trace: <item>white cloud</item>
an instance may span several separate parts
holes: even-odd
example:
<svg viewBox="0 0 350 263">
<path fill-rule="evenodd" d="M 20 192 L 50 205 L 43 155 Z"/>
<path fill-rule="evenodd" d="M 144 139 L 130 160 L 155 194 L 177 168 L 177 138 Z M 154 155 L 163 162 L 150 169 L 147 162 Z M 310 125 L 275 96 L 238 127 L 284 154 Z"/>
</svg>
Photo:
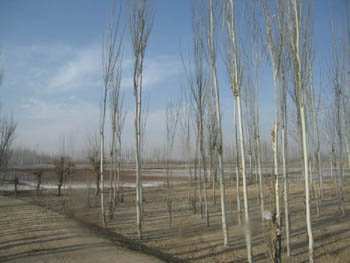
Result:
<svg viewBox="0 0 350 263">
<path fill-rule="evenodd" d="M 75 136 L 77 140 L 76 146 L 81 148 L 81 139 L 87 137 L 88 134 L 93 133 L 98 129 L 99 111 L 98 106 L 75 98 L 61 98 L 60 101 L 56 100 L 45 100 L 40 98 L 30 97 L 27 103 L 21 105 L 19 112 L 21 117 L 18 121 L 17 137 L 16 144 L 29 147 L 33 145 L 40 145 L 40 148 L 49 152 L 56 152 L 58 139 L 63 136 Z"/>
<path fill-rule="evenodd" d="M 76 51 L 76 54 L 69 60 L 64 62 L 55 73 L 48 81 L 48 90 L 58 92 L 66 91 L 77 88 L 82 88 L 92 84 L 96 84 L 97 81 L 101 79 L 99 75 L 101 66 L 100 60 L 99 53 L 96 47 L 91 47 L 93 48 L 88 48 L 81 51 Z"/>
<path fill-rule="evenodd" d="M 143 87 L 150 89 L 154 86 L 161 84 L 167 81 L 171 78 L 175 78 L 182 70 L 182 65 L 179 57 L 171 56 L 156 56 L 158 57 L 148 58 L 144 61 L 143 83 Z M 133 77 L 132 73 L 133 69 L 132 68 L 133 64 L 131 60 L 127 60 L 124 64 L 125 72 L 126 73 L 123 80 L 123 86 L 127 88 L 133 88 Z"/>
<path fill-rule="evenodd" d="M 62 96 L 59 100 L 45 100 L 40 98 L 36 98 L 32 97 L 28 99 L 28 103 L 22 105 L 21 107 L 26 110 L 26 114 L 28 118 L 33 120 L 54 121 L 58 122 L 75 121 L 79 122 L 83 120 L 88 120 L 92 117 L 97 116 L 98 118 L 98 109 L 96 105 L 88 103 L 82 100 L 77 99 L 73 97 L 66 97 Z"/>
<path fill-rule="evenodd" d="M 178 57 L 172 56 L 160 56 L 153 59 L 150 59 L 145 65 L 145 69 L 144 76 L 143 78 L 145 87 L 150 87 L 157 84 L 165 81 L 172 77 L 176 76 L 182 69 L 181 63 Z"/>
<path fill-rule="evenodd" d="M 100 46 L 96 44 L 83 47 L 74 47 L 70 45 L 34 45 L 22 47 L 14 47 L 6 51 L 4 63 L 4 69 L 5 77 L 3 85 L 2 100 L 13 113 L 15 118 L 18 122 L 17 134 L 15 144 L 30 147 L 39 144 L 41 149 L 51 152 L 56 152 L 58 137 L 73 133 L 81 140 L 77 140 L 77 147 L 83 147 L 88 134 L 96 133 L 99 125 L 99 108 L 102 89 Z M 159 56 L 146 58 L 144 68 L 144 87 L 150 90 L 154 87 L 169 86 L 176 81 L 182 69 L 179 58 L 172 56 Z M 146 135 L 147 144 L 162 144 L 164 133 L 164 110 L 154 111 L 161 98 L 156 94 L 152 95 L 154 100 L 151 106 L 148 121 Z M 133 142 L 133 111 L 132 90 L 126 89 L 126 104 L 130 110 L 124 134 L 126 143 Z M 127 56 L 124 60 L 124 82 L 128 88 L 132 86 L 132 61 Z M 106 137 L 108 138 L 110 132 L 109 123 L 109 114 L 106 118 Z"/>
<path fill-rule="evenodd" d="M 95 45 L 81 50 L 74 50 L 66 49 L 69 54 L 73 54 L 70 58 L 65 60 L 48 80 L 48 92 L 64 92 L 79 88 L 83 88 L 102 85 L 100 49 Z M 159 56 L 151 58 L 147 58 L 144 63 L 143 82 L 143 86 L 146 88 L 151 88 L 154 86 L 159 85 L 167 81 L 171 78 L 175 78 L 182 70 L 182 65 L 180 59 L 174 56 Z M 127 88 L 131 88 L 133 82 L 132 75 L 132 60 L 128 59 L 124 59 L 123 66 L 123 86 Z"/>
</svg>

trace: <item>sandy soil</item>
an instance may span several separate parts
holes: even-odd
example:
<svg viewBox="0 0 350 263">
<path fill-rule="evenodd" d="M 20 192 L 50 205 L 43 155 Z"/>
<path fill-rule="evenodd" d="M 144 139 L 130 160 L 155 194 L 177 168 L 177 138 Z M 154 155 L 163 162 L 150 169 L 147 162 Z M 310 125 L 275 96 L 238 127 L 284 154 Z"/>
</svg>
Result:
<svg viewBox="0 0 350 263">
<path fill-rule="evenodd" d="M 0 262 L 106 262 L 162 262 L 161 260 L 134 251 L 128 250 L 122 247 L 117 243 L 103 237 L 92 232 L 78 223 L 56 212 L 19 200 L 4 197 L 0 197 Z"/>
<path fill-rule="evenodd" d="M 103 232 L 108 236 L 128 246 L 158 257 L 168 262 L 246 262 L 246 250 L 243 230 L 245 226 L 238 224 L 238 219 L 235 188 L 231 179 L 227 177 L 226 197 L 227 203 L 227 214 L 230 243 L 228 247 L 224 247 L 222 234 L 219 185 L 216 189 L 216 204 L 213 197 L 212 186 L 208 183 L 208 193 L 210 217 L 210 227 L 207 226 L 205 218 L 201 218 L 199 202 L 196 203 L 196 214 L 189 208 L 188 195 L 189 189 L 192 199 L 194 195 L 194 187 L 190 188 L 186 185 L 173 185 L 172 190 L 173 201 L 172 206 L 172 226 L 169 225 L 169 216 L 167 206 L 167 188 L 163 186 L 144 188 L 144 221 L 143 225 L 144 237 L 142 241 L 137 241 L 136 223 L 135 192 L 133 188 L 124 188 L 124 202 L 119 203 L 112 219 L 108 219 L 107 230 L 102 230 L 100 198 L 95 196 L 93 190 L 74 190 L 71 195 L 57 197 L 54 190 L 45 190 L 37 197 L 34 192 L 24 192 L 19 194 L 17 198 L 54 210 L 78 221 L 99 232 Z M 347 178 L 345 190 L 345 196 L 347 213 L 344 217 L 338 212 L 334 184 L 332 180 L 325 180 L 324 184 L 325 190 L 324 198 L 319 216 L 317 214 L 314 200 L 312 204 L 313 231 L 315 243 L 315 256 L 316 262 L 350 262 L 350 220 L 349 216 L 350 206 L 350 187 Z M 290 202 L 292 255 L 289 259 L 283 252 L 283 262 L 308 262 L 308 244 L 305 224 L 303 182 L 293 182 L 290 186 Z M 266 230 L 268 226 L 261 223 L 260 207 L 258 203 L 255 185 L 249 185 L 249 198 L 254 259 L 257 262 L 270 262 L 267 247 Z M 270 185 L 266 182 L 265 189 L 266 200 L 265 208 L 270 209 L 272 201 L 270 197 L 271 191 Z M 108 192 L 105 193 L 106 206 L 108 209 Z"/>
</svg>

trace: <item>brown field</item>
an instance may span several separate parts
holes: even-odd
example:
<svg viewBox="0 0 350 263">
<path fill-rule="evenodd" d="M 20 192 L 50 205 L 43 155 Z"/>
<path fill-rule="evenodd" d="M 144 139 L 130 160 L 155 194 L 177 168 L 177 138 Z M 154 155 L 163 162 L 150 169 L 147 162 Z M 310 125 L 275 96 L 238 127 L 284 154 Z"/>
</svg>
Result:
<svg viewBox="0 0 350 263">
<path fill-rule="evenodd" d="M 205 219 L 200 217 L 199 203 L 197 203 L 197 214 L 189 209 L 188 194 L 189 187 L 185 183 L 172 185 L 173 205 L 172 227 L 170 229 L 167 205 L 167 189 L 165 185 L 144 188 L 144 237 L 142 241 L 137 241 L 136 222 L 135 195 L 134 188 L 123 187 L 124 201 L 119 203 L 112 221 L 108 216 L 108 191 L 105 192 L 107 220 L 107 230 L 102 229 L 100 198 L 95 196 L 93 189 L 74 189 L 70 195 L 58 197 L 55 190 L 42 190 L 38 197 L 34 191 L 23 191 L 18 194 L 17 198 L 65 215 L 87 227 L 125 244 L 129 247 L 151 254 L 165 261 L 174 262 L 246 262 L 246 253 L 243 226 L 238 224 L 236 201 L 236 195 L 232 180 L 227 177 L 226 196 L 230 243 L 228 247 L 224 247 L 222 234 L 219 184 L 216 188 L 216 205 L 213 201 L 212 185 L 208 184 L 208 191 L 210 218 L 210 224 L 208 228 Z M 349 213 L 345 216 L 340 215 L 337 210 L 334 182 L 330 180 L 325 180 L 325 193 L 319 217 L 316 213 L 315 202 L 312 202 L 312 209 L 313 230 L 315 245 L 315 262 L 349 262 L 350 254 L 350 224 Z M 307 238 L 304 214 L 303 187 L 303 182 L 292 182 L 290 186 L 290 204 L 292 255 L 289 259 L 283 252 L 283 262 L 308 262 Z M 249 185 L 249 196 L 253 249 L 255 262 L 269 262 L 269 257 L 267 247 L 265 228 L 261 222 L 260 209 L 257 198 L 256 185 Z M 134 182 L 135 178 L 134 171 L 123 171 L 122 182 Z M 265 190 L 266 199 L 265 204 L 267 210 L 271 205 L 270 194 L 271 190 L 270 183 L 265 183 Z M 350 189 L 347 179 L 345 190 L 346 208 L 349 212 Z M 156 181 L 165 179 L 160 175 L 155 177 L 153 169 L 150 177 L 145 176 L 143 180 Z M 82 180 L 87 176 L 83 169 L 75 175 Z M 2 192 L 12 198 L 14 198 L 13 192 Z M 175 177 L 179 180 L 187 180 L 186 177 Z M 193 198 L 193 186 L 190 191 Z M 159 168 L 159 173 L 164 172 Z"/>
</svg>

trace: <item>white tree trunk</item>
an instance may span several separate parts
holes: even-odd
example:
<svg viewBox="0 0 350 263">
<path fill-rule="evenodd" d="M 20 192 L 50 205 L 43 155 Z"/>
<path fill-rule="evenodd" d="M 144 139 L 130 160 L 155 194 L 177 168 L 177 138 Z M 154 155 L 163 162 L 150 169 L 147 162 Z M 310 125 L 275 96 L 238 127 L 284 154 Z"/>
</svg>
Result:
<svg viewBox="0 0 350 263">
<path fill-rule="evenodd" d="M 264 219 L 264 184 L 262 176 L 261 158 L 260 141 L 260 129 L 259 124 L 260 126 L 259 113 L 259 94 L 258 83 L 259 63 L 258 45 L 257 43 L 257 48 L 255 54 L 255 62 L 254 60 L 255 66 L 255 131 L 256 157 L 258 171 L 259 185 L 259 199 L 261 214 L 261 218 L 263 222 Z"/>
<path fill-rule="evenodd" d="M 135 131 L 135 145 L 136 149 L 135 153 L 136 165 L 136 200 L 137 226 L 138 238 L 142 240 L 143 205 L 142 192 L 143 192 L 142 185 L 142 173 L 141 169 L 142 157 L 142 138 L 144 137 L 141 120 L 142 106 L 142 85 L 143 63 L 148 40 L 153 24 L 153 15 L 152 8 L 146 6 L 148 2 L 145 0 L 139 1 L 129 1 L 129 21 L 131 41 L 134 58 L 133 80 L 135 104 L 135 117 L 134 121 Z"/>
<path fill-rule="evenodd" d="M 142 192 L 141 169 L 141 152 L 140 154 L 141 149 L 140 148 L 141 144 L 140 140 L 141 134 L 141 97 L 142 93 L 141 92 L 141 88 L 140 84 L 142 83 L 142 79 L 141 74 L 139 74 L 138 85 L 138 89 L 136 93 L 135 91 L 135 104 L 136 110 L 135 108 L 136 113 L 135 118 L 135 125 L 136 153 L 136 189 L 136 203 L 137 221 L 137 225 L 138 239 L 141 240 L 142 238 Z"/>
<path fill-rule="evenodd" d="M 111 159 L 110 178 L 110 186 L 109 199 L 110 219 L 114 218 L 113 217 L 115 205 L 116 185 L 116 180 L 115 161 L 115 131 L 114 127 L 112 129 L 112 134 L 111 153 Z M 114 126 L 113 124 L 111 125 Z"/>
<path fill-rule="evenodd" d="M 120 190 L 120 180 L 121 162 L 121 149 L 122 145 L 121 140 L 121 135 L 119 135 L 118 140 L 118 149 L 117 154 L 118 152 L 117 168 L 116 185 L 116 197 L 115 195 L 116 200 L 114 201 L 121 201 L 119 200 Z M 115 204 L 114 207 L 116 207 Z"/>
<path fill-rule="evenodd" d="M 312 225 L 311 215 L 310 196 L 309 176 L 308 161 L 307 140 L 306 126 L 305 119 L 304 107 L 305 106 L 301 105 L 300 110 L 301 123 L 302 135 L 303 158 L 304 166 L 305 193 L 306 213 L 306 221 L 307 229 L 309 244 L 309 262 L 314 262 L 313 240 Z"/>
<path fill-rule="evenodd" d="M 214 76 L 214 85 L 216 97 L 216 110 L 217 114 L 218 136 L 218 157 L 220 177 L 221 202 L 222 223 L 224 239 L 224 245 L 227 246 L 229 242 L 228 231 L 228 229 L 226 219 L 226 210 L 225 189 L 224 167 L 223 164 L 223 145 L 222 138 L 221 117 L 220 106 L 219 95 L 219 91 L 217 83 L 216 74 L 216 70 L 217 69 L 213 68 Z"/>
<path fill-rule="evenodd" d="M 339 191 L 340 197 L 339 195 L 340 208 L 342 215 L 345 215 L 345 211 L 344 194 L 344 189 L 343 191 L 344 184 L 343 186 L 345 176 L 344 173 L 343 153 L 342 146 L 342 141 L 341 139 L 339 144 L 340 152 L 339 156 L 340 168 L 340 175 L 338 178 Z"/>
<path fill-rule="evenodd" d="M 282 142 L 282 146 L 281 144 L 282 150 L 282 165 L 283 169 L 284 185 L 284 202 L 285 218 L 286 236 L 286 240 L 287 254 L 288 258 L 291 254 L 290 237 L 290 226 L 289 205 L 289 181 L 287 169 L 287 144 L 285 118 L 284 120 L 285 115 L 283 113 L 282 122 L 281 136 Z"/>
<path fill-rule="evenodd" d="M 203 136 L 204 138 L 203 131 L 203 116 L 201 116 L 199 128 L 200 130 L 200 152 L 202 161 L 203 173 L 203 178 L 204 196 L 205 214 L 208 228 L 209 226 L 209 216 L 208 199 L 206 182 L 207 178 L 206 173 L 206 165 L 205 156 L 204 143 Z"/>
<path fill-rule="evenodd" d="M 218 139 L 217 144 L 219 164 L 220 176 L 221 201 L 222 225 L 223 229 L 224 241 L 224 245 L 227 246 L 229 242 L 228 229 L 226 219 L 226 212 L 225 189 L 224 169 L 223 162 L 223 151 L 222 128 L 221 116 L 220 101 L 220 97 L 217 76 L 215 61 L 214 33 L 213 4 L 213 0 L 208 0 L 209 16 L 209 21 L 210 33 L 208 37 L 208 42 L 210 57 L 210 65 L 212 72 L 213 82 L 215 93 L 216 114 L 217 118 L 218 132 Z"/>
<path fill-rule="evenodd" d="M 301 129 L 301 140 L 303 155 L 303 162 L 305 190 L 306 217 L 306 221 L 308 237 L 309 245 L 309 262 L 312 263 L 314 262 L 314 252 L 313 248 L 314 244 L 312 229 L 311 209 L 310 198 L 310 190 L 309 179 L 310 181 L 309 173 L 308 152 L 307 133 L 305 111 L 305 105 L 304 90 L 308 87 L 303 87 L 301 67 L 302 67 L 300 53 L 301 55 L 300 44 L 300 32 L 299 30 L 300 26 L 299 22 L 300 22 L 298 5 L 296 0 L 293 0 L 293 8 L 295 28 L 295 47 L 294 54 L 297 66 L 296 68 L 297 72 L 297 77 L 296 75 L 297 83 L 297 87 L 295 87 L 297 91 L 298 97 L 298 106 L 300 115 Z"/>
<path fill-rule="evenodd" d="M 102 219 L 103 227 L 106 227 L 105 211 L 104 206 L 104 127 L 105 117 L 106 105 L 107 89 L 107 85 L 105 88 L 104 102 L 103 105 L 103 109 L 101 125 L 100 136 L 100 164 L 101 184 L 101 207 Z"/>
<path fill-rule="evenodd" d="M 199 140 L 199 154 L 200 156 L 197 155 L 196 157 L 198 160 L 198 168 L 199 186 L 199 193 L 200 211 L 200 218 L 203 218 L 203 197 L 202 180 L 202 165 L 201 148 L 201 140 L 200 136 L 198 136 Z"/>
<path fill-rule="evenodd" d="M 287 172 L 288 166 L 288 158 L 287 156 L 288 152 L 287 147 L 288 143 L 287 138 L 287 125 L 288 121 L 287 116 L 287 92 L 285 84 L 284 66 L 281 73 L 281 91 L 282 89 L 281 96 L 281 137 L 282 163 L 284 183 L 284 207 L 286 235 L 286 240 L 287 254 L 288 258 L 291 254 L 290 235 L 290 227 L 289 204 L 289 183 L 288 170 Z"/>
<path fill-rule="evenodd" d="M 238 113 L 238 121 L 240 137 L 241 164 L 242 168 L 243 188 L 244 204 L 245 222 L 246 230 L 245 228 L 246 244 L 247 248 L 248 262 L 253 262 L 253 254 L 251 240 L 250 220 L 249 213 L 248 191 L 247 179 L 245 163 L 245 149 L 244 142 L 243 123 L 242 119 L 241 100 L 239 93 L 238 96 L 235 97 L 237 105 Z"/>
<path fill-rule="evenodd" d="M 264 204 L 264 183 L 262 175 L 261 159 L 260 154 L 260 138 L 259 135 L 256 142 L 257 148 L 257 163 L 258 167 L 259 183 L 259 192 L 260 206 L 262 222 L 264 219 L 264 209 L 265 211 Z"/>
<path fill-rule="evenodd" d="M 237 205 L 237 209 L 238 223 L 241 224 L 241 208 L 240 189 L 240 183 L 239 164 L 239 147 L 238 138 L 237 119 L 237 103 L 235 99 L 234 106 L 234 121 L 235 137 L 236 157 L 236 193 Z"/>
</svg>

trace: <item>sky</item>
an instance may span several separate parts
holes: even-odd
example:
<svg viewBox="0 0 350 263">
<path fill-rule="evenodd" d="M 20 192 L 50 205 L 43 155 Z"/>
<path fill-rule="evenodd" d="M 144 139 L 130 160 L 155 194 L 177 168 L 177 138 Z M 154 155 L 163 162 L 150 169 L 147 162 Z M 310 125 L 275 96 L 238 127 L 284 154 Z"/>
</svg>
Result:
<svg viewBox="0 0 350 263">
<path fill-rule="evenodd" d="M 29 1 L 23 0 L 0 0 L 0 68 L 3 73 L 3 82 L 0 88 L 0 101 L 4 111 L 11 113 L 18 124 L 14 146 L 40 149 L 48 153 L 55 153 L 62 137 L 69 138 L 70 144 L 77 149 L 86 147 L 88 138 L 97 133 L 99 125 L 99 112 L 103 88 L 101 58 L 103 35 L 111 16 L 112 1 L 80 0 L 71 1 L 67 0 L 54 1 L 42 0 Z M 146 52 L 144 67 L 144 88 L 149 107 L 145 144 L 161 146 L 165 132 L 165 108 L 168 102 L 177 98 L 181 87 L 186 81 L 180 53 L 187 55 L 192 43 L 191 12 L 190 0 L 153 0 L 154 23 Z M 322 71 L 330 57 L 331 39 L 329 21 L 341 19 L 346 12 L 346 1 L 338 0 L 315 0 L 314 4 L 315 44 L 315 70 Z M 123 68 L 124 76 L 123 91 L 128 112 L 124 134 L 124 141 L 131 144 L 133 139 L 133 109 L 134 105 L 131 82 L 132 76 L 132 68 L 129 38 L 127 34 L 124 43 Z M 262 134 L 267 136 L 272 125 L 274 108 L 272 76 L 267 64 L 261 73 L 262 85 L 259 100 L 261 111 Z M 230 143 L 233 136 L 233 97 L 228 87 L 223 68 L 219 68 L 219 79 L 223 117 L 223 126 L 224 140 Z M 127 0 L 121 0 L 123 17 L 127 12 Z M 106 129 L 109 130 L 109 115 Z"/>
</svg>

